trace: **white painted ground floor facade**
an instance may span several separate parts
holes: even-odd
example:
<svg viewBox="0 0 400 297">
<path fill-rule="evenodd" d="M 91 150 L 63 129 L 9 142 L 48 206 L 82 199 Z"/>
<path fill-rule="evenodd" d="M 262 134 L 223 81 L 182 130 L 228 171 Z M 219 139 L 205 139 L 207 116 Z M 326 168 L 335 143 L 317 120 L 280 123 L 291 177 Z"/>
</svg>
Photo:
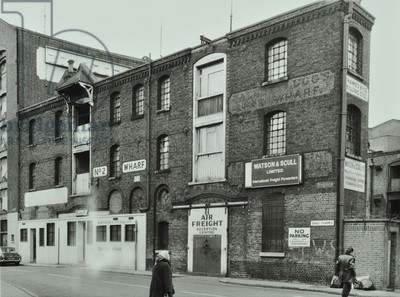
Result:
<svg viewBox="0 0 400 297">
<path fill-rule="evenodd" d="M 126 214 L 120 215 L 103 212 L 76 211 L 76 213 L 60 214 L 57 219 L 31 220 L 19 221 L 19 251 L 22 257 L 22 262 L 48 264 L 69 264 L 73 265 L 82 264 L 99 268 L 104 267 L 128 267 L 142 270 L 146 270 L 146 214 Z"/>
</svg>

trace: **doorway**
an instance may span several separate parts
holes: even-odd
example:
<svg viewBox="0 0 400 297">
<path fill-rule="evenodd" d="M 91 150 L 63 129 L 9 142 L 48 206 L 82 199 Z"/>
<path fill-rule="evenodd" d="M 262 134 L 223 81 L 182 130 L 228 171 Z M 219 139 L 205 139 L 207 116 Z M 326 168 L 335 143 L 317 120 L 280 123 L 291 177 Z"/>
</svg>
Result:
<svg viewBox="0 0 400 297">
<path fill-rule="evenodd" d="M 391 231 L 390 235 L 390 239 L 389 244 L 390 248 L 389 263 L 389 276 L 388 289 L 393 290 L 395 289 L 396 277 L 396 259 L 397 252 L 396 254 L 397 247 L 397 233 Z"/>
<path fill-rule="evenodd" d="M 30 229 L 30 262 L 32 263 L 36 263 L 36 252 L 37 248 L 36 241 L 36 229 Z"/>
<path fill-rule="evenodd" d="M 211 276 L 216 276 L 221 275 L 221 235 L 193 235 L 193 273 L 202 275 Z"/>
</svg>

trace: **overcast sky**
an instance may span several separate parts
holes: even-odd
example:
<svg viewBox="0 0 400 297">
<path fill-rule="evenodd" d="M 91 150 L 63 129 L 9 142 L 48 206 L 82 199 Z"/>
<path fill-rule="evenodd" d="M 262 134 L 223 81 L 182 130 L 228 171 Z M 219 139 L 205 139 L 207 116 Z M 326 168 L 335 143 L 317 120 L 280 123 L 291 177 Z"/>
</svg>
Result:
<svg viewBox="0 0 400 297">
<path fill-rule="evenodd" d="M 0 17 L 9 23 L 42 33 L 52 34 L 59 38 L 125 55 L 141 58 L 150 55 L 154 59 L 200 44 L 200 34 L 212 39 L 224 36 L 230 29 L 231 10 L 233 12 L 232 25 L 233 30 L 238 29 L 313 2 L 315 0 L 115 0 L 111 1 L 91 0 L 28 0 L 24 2 L 12 0 L 2 0 L 5 11 L 0 12 Z M 400 0 L 362 0 L 361 5 L 376 18 L 372 31 L 371 52 L 370 103 L 369 126 L 373 127 L 391 119 L 400 119 L 400 97 L 394 86 L 399 83 L 400 55 L 400 39 L 396 37 L 400 28 Z M 23 25 L 20 15 L 5 13 L 10 11 L 19 11 L 23 17 Z"/>
</svg>

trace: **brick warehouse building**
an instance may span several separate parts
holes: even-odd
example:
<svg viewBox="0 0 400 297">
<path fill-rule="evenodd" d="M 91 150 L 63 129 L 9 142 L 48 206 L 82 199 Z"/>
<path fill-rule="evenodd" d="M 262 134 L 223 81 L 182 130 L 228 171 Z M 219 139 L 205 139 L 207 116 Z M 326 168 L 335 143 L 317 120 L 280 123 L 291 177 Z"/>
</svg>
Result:
<svg viewBox="0 0 400 297">
<path fill-rule="evenodd" d="M 56 88 L 57 95 L 43 102 L 30 102 L 18 110 L 21 138 L 34 143 L 21 146 L 20 180 L 22 213 L 20 249 L 31 259 L 33 251 L 40 261 L 131 266 L 140 269 L 151 269 L 156 249 L 171 250 L 173 266 L 176 271 L 205 275 L 220 275 L 323 283 L 332 276 L 335 258 L 345 246 L 354 244 L 353 238 L 346 235 L 346 218 L 365 218 L 367 205 L 365 181 L 368 140 L 368 98 L 370 33 L 374 18 L 356 3 L 339 0 L 317 2 L 227 34 L 216 40 L 201 38 L 202 44 L 138 66 L 121 74 L 98 81 L 83 63 L 76 68 L 71 64 Z M 35 145 L 35 120 L 49 118 L 50 130 L 61 133 L 62 149 L 55 146 L 43 157 L 44 146 Z M 374 271 L 362 266 L 357 271 L 373 275 Z M 356 249 L 356 257 L 364 252 Z M 68 130 L 59 123 L 68 123 Z"/>
</svg>

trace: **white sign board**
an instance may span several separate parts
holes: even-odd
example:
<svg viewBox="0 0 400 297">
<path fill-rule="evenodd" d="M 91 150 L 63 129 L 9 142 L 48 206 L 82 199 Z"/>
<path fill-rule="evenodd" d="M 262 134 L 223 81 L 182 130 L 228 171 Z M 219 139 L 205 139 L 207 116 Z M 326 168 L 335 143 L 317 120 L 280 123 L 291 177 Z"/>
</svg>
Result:
<svg viewBox="0 0 400 297">
<path fill-rule="evenodd" d="M 289 232 L 288 245 L 290 247 L 310 247 L 310 229 L 311 228 L 308 227 L 304 228 L 289 228 Z"/>
<path fill-rule="evenodd" d="M 123 173 L 134 172 L 144 170 L 146 169 L 146 160 L 142 159 L 144 160 L 138 160 L 126 162 L 122 164 L 122 169 Z"/>
<path fill-rule="evenodd" d="M 93 168 L 93 177 L 99 177 L 106 176 L 107 174 L 107 166 L 100 166 L 102 167 L 97 167 Z"/>
<path fill-rule="evenodd" d="M 353 95 L 360 99 L 364 100 L 364 101 L 368 102 L 368 87 L 349 76 L 347 76 L 346 85 L 346 90 L 348 93 Z"/>
<path fill-rule="evenodd" d="M 311 226 L 334 226 L 334 220 L 312 220 L 311 222 Z"/>
<path fill-rule="evenodd" d="M 346 189 L 353 190 L 355 191 L 364 193 L 365 191 L 365 163 L 355 160 L 349 158 L 345 158 L 344 169 L 344 188 Z"/>
</svg>

